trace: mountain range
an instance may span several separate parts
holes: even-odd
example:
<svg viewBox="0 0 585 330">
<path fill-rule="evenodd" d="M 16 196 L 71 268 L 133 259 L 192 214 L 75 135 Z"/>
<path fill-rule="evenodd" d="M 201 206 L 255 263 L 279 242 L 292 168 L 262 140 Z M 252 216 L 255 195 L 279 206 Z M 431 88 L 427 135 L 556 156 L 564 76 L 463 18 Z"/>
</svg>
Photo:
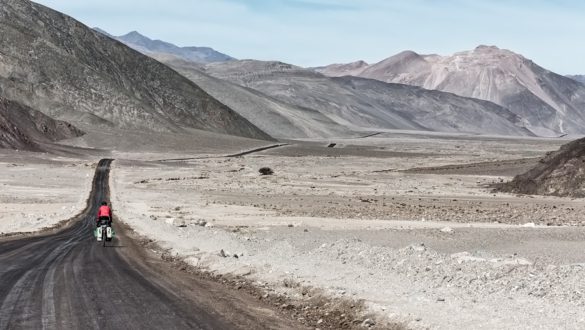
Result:
<svg viewBox="0 0 585 330">
<path fill-rule="evenodd" d="M 279 62 L 266 62 L 249 60 L 208 64 L 203 69 L 207 74 L 257 91 L 286 103 L 304 108 L 315 109 L 339 124 L 356 131 L 394 129 L 448 132 L 458 132 L 506 135 L 534 135 L 524 125 L 521 119 L 508 110 L 490 102 L 461 97 L 454 94 L 427 90 L 413 86 L 384 83 L 375 80 L 349 77 L 339 78 L 330 78 L 314 71 Z"/>
<path fill-rule="evenodd" d="M 201 87 L 208 93 L 236 111 L 255 125 L 272 136 L 280 138 L 324 138 L 334 136 L 350 136 L 356 134 L 346 127 L 337 123 L 316 110 L 288 104 L 252 89 L 243 87 L 225 80 L 219 79 L 206 74 L 203 67 L 206 63 L 234 61 L 232 57 L 219 53 L 214 57 L 214 61 L 201 61 L 199 56 L 182 56 L 185 49 L 164 41 L 153 40 L 136 32 L 131 32 L 123 36 L 116 37 L 101 29 L 93 28 L 97 31 L 119 41 L 132 48 L 168 65 Z M 200 47 L 198 49 L 210 49 L 212 48 Z M 189 47 L 186 49 L 196 49 L 196 47 Z"/>
<path fill-rule="evenodd" d="M 72 18 L 43 6 L 26 0 L 2 0 L 0 7 L 0 96 L 39 111 L 53 118 L 70 122 L 83 129 L 106 126 L 117 128 L 185 133 L 193 129 L 197 129 L 252 138 L 267 139 L 271 137 L 235 112 L 209 95 L 194 83 L 168 67 L 100 33 L 96 32 Z"/>
<path fill-rule="evenodd" d="M 582 83 L 585 84 L 585 75 L 571 75 L 567 76 L 567 77 Z"/>
<path fill-rule="evenodd" d="M 232 82 L 214 77 L 206 73 L 203 67 L 195 63 L 182 60 L 173 60 L 166 58 L 163 62 L 194 82 L 211 95 L 236 111 L 255 125 L 273 137 L 290 139 L 301 138 L 321 138 L 351 136 L 358 134 L 345 126 L 336 122 L 319 111 L 311 108 L 291 104 L 265 94 L 257 90 L 236 84 Z"/>
<path fill-rule="evenodd" d="M 363 61 L 346 64 L 336 64 L 309 70 L 284 63 L 234 59 L 204 64 L 200 62 L 178 57 L 171 52 L 160 51 L 149 55 L 173 68 L 203 87 L 208 92 L 269 133 L 279 137 L 324 137 L 341 132 L 346 128 L 346 135 L 356 131 L 384 129 L 413 129 L 452 132 L 480 132 L 484 134 L 526 135 L 555 136 L 570 134 L 577 135 L 585 133 L 585 119 L 581 112 L 583 105 L 583 87 L 572 80 L 555 74 L 538 66 L 520 55 L 492 46 L 479 46 L 475 50 L 444 57 L 437 55 L 420 55 L 410 50 L 371 65 Z M 344 76 L 351 76 L 390 83 L 385 85 L 378 85 L 371 81 L 355 83 L 363 88 L 357 93 L 356 87 L 348 90 L 347 80 L 334 79 Z M 438 92 L 451 93 L 450 97 L 435 97 L 438 101 L 429 102 L 430 93 L 399 86 L 394 84 L 414 86 Z M 252 102 L 249 94 L 243 100 L 242 89 L 234 93 L 235 85 L 245 88 L 246 92 L 254 94 Z M 466 97 L 466 102 L 454 102 L 456 95 Z M 492 104 L 476 102 L 482 100 L 500 105 L 497 112 Z M 266 118 L 271 118 L 284 125 L 272 125 Z M 474 106 L 466 112 L 471 99 L 475 99 Z M 309 124 L 318 118 L 319 126 Z M 127 42 L 130 46 L 140 51 L 140 47 Z M 252 104 L 263 104 L 258 111 Z M 402 91 L 401 95 L 388 90 Z M 151 40 L 141 35 L 139 39 Z M 391 94 L 395 98 L 384 97 Z"/>
<path fill-rule="evenodd" d="M 480 46 L 473 50 L 460 52 L 450 56 L 428 55 L 421 55 L 411 51 L 406 51 L 374 64 L 369 65 L 364 62 L 356 62 L 344 65 L 337 64 L 315 69 L 316 71 L 332 77 L 349 75 L 389 82 L 419 86 L 427 89 L 444 91 L 467 97 L 491 101 L 511 111 L 527 122 L 530 130 L 541 136 L 556 136 L 562 134 L 580 135 L 585 133 L 585 86 L 572 79 L 556 74 L 539 66 L 532 61 L 518 54 L 492 46 Z"/>
<path fill-rule="evenodd" d="M 391 84 L 381 84 L 373 80 L 356 81 L 351 88 L 345 81 L 328 78 L 311 70 L 279 62 L 244 60 L 220 61 L 204 65 L 200 62 L 179 58 L 172 53 L 158 52 L 150 55 L 193 81 L 211 95 L 236 111 L 255 125 L 271 135 L 280 138 L 321 138 L 362 135 L 364 131 L 391 129 L 401 129 L 452 132 L 467 132 L 502 135 L 533 135 L 519 117 L 494 104 L 457 96 L 452 94 L 428 91 L 416 87 Z M 141 48 L 131 43 L 126 44 L 131 47 Z"/>
<path fill-rule="evenodd" d="M 369 67 L 369 64 L 364 61 L 360 60 L 355 62 L 344 64 L 332 64 L 327 66 L 312 68 L 313 70 L 323 74 L 330 77 L 355 76 L 359 76 L 363 71 Z"/>
<path fill-rule="evenodd" d="M 492 46 L 481 46 L 471 51 L 457 53 L 451 56 L 423 55 L 407 51 L 374 64 L 360 61 L 317 68 L 304 68 L 276 61 L 238 60 L 207 47 L 180 47 L 161 40 L 153 40 L 134 31 L 117 37 L 97 28 L 91 29 L 70 17 L 26 0 L 3 0 L 0 5 L 0 98 L 3 107 L 0 124 L 12 133 L 1 135 L 0 145 L 18 148 L 29 146 L 34 149 L 34 141 L 42 142 L 77 136 L 84 130 L 97 128 L 145 130 L 185 134 L 199 130 L 250 138 L 270 140 L 274 137 L 288 139 L 350 137 L 386 130 L 411 130 L 477 134 L 525 136 L 585 135 L 585 85 L 577 81 L 583 76 L 563 77 L 547 70 L 518 54 Z"/>
<path fill-rule="evenodd" d="M 234 60 L 234 58 L 208 47 L 180 47 L 168 42 L 157 40 L 153 40 L 143 35 L 136 31 L 133 31 L 121 36 L 114 36 L 99 28 L 93 29 L 112 38 L 113 38 L 146 55 L 159 59 L 180 59 L 200 64 L 204 64 Z"/>
</svg>

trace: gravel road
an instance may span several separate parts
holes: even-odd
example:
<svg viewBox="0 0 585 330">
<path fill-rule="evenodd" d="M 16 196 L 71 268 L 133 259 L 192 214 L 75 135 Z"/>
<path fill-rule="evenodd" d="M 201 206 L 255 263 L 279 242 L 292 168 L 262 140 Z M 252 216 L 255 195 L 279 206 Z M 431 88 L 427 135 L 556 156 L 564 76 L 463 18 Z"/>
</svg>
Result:
<svg viewBox="0 0 585 330">
<path fill-rule="evenodd" d="M 62 230 L 18 239 L 13 238 L 0 240 L 0 329 L 178 329 L 303 328 L 290 322 L 246 295 L 230 292 L 219 284 L 192 277 L 157 260 L 139 247 L 128 229 L 117 225 L 118 237 L 107 247 L 103 247 L 95 241 L 92 235 L 93 216 L 100 201 L 109 198 L 108 177 L 111 160 L 101 160 L 97 168 L 88 205 L 79 217 Z"/>
</svg>

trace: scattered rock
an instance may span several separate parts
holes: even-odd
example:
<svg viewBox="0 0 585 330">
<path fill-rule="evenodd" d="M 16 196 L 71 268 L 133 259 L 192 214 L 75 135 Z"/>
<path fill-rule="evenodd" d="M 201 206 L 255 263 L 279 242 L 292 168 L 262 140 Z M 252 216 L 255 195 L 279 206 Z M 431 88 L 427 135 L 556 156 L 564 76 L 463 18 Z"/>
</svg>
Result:
<svg viewBox="0 0 585 330">
<path fill-rule="evenodd" d="M 365 319 L 361 324 L 362 327 L 366 328 L 370 328 L 374 326 L 376 324 L 374 320 L 367 318 L 369 319 Z"/>
<path fill-rule="evenodd" d="M 196 257 L 189 257 L 185 259 L 186 260 L 184 261 L 193 266 L 198 266 L 201 260 L 200 258 Z"/>
<path fill-rule="evenodd" d="M 247 276 L 251 275 L 254 271 L 251 267 L 247 266 L 244 266 L 234 271 L 233 274 L 237 276 Z M 266 296 L 265 298 L 267 298 Z"/>
<path fill-rule="evenodd" d="M 466 262 L 485 262 L 486 260 L 487 259 L 472 256 L 469 252 L 459 252 L 461 253 L 457 253 L 451 254 L 451 258 L 455 259 L 459 264 Z"/>
<path fill-rule="evenodd" d="M 533 265 L 533 262 L 529 260 L 524 258 L 520 258 L 502 259 L 497 258 L 495 259 L 488 260 L 493 263 L 494 268 L 511 265 L 514 266 L 529 266 Z"/>
<path fill-rule="evenodd" d="M 207 225 L 207 221 L 202 219 L 199 219 L 192 223 L 198 226 L 206 227 L 205 226 Z"/>
<path fill-rule="evenodd" d="M 426 247 L 425 247 L 424 243 L 422 243 L 418 245 L 411 245 L 409 248 L 417 252 L 422 252 L 426 251 Z"/>
<path fill-rule="evenodd" d="M 450 227 L 445 227 L 440 230 L 440 231 L 444 233 L 452 233 L 454 230 Z"/>
<path fill-rule="evenodd" d="M 219 257 L 220 256 L 224 258 L 226 258 L 228 256 L 224 250 L 222 248 L 219 253 Z"/>
</svg>

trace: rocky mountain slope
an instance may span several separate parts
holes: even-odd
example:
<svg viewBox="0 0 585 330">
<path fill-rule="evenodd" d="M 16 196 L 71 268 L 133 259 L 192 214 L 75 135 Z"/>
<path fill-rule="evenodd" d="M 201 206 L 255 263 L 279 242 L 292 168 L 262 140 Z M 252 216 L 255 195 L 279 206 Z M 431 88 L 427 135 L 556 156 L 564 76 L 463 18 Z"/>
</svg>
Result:
<svg viewBox="0 0 585 330">
<path fill-rule="evenodd" d="M 16 101 L 55 118 L 68 121 L 81 126 L 106 126 L 145 130 L 183 132 L 193 128 L 253 138 L 270 139 L 268 135 L 232 110 L 212 97 L 192 82 L 166 66 L 120 43 L 89 28 L 69 17 L 45 7 L 26 0 L 1 0 L 0 5 L 0 95 Z"/>
<path fill-rule="evenodd" d="M 234 58 L 208 47 L 180 47 L 173 44 L 159 40 L 153 40 L 135 31 L 129 33 L 121 36 L 112 36 L 98 28 L 94 29 L 115 39 L 144 54 L 157 58 L 175 58 L 202 64 L 234 60 Z"/>
<path fill-rule="evenodd" d="M 352 136 L 358 131 L 384 129 L 432 130 L 448 132 L 470 132 L 488 134 L 517 135 L 533 135 L 519 117 L 491 103 L 457 97 L 451 94 L 424 91 L 420 88 L 378 83 L 372 80 L 357 81 L 354 87 L 342 80 L 334 80 L 306 69 L 279 62 L 266 62 L 250 60 L 217 62 L 205 65 L 164 51 L 144 53 L 171 67 L 200 86 L 207 92 L 271 135 L 280 138 L 308 138 Z M 141 51 L 141 44 L 149 44 L 149 39 L 136 33 L 130 33 L 126 39 L 129 46 Z M 355 74 L 369 67 L 364 61 L 338 67 L 342 72 Z M 161 45 L 171 45 L 160 40 Z"/>
<path fill-rule="evenodd" d="M 320 112 L 309 108 L 292 105 L 264 94 L 256 90 L 238 85 L 231 82 L 213 77 L 203 72 L 200 66 L 189 61 L 165 58 L 163 62 L 194 82 L 215 98 L 236 111 L 255 125 L 272 136 L 279 138 L 326 138 L 331 137 L 354 136 L 356 133 L 332 120 Z"/>
<path fill-rule="evenodd" d="M 496 189 L 501 191 L 525 194 L 552 195 L 558 196 L 581 197 L 585 197 L 585 139 L 580 139 L 564 145 L 559 151 L 550 153 L 544 158 L 540 162 L 537 166 L 526 173 L 517 176 L 510 182 L 498 186 Z"/>
<path fill-rule="evenodd" d="M 571 79 L 556 74 L 537 65 L 532 61 L 510 51 L 491 46 L 480 46 L 473 50 L 457 53 L 451 56 L 421 55 L 411 51 L 406 51 L 365 68 L 360 68 L 356 75 L 381 81 L 414 85 L 429 89 L 450 92 L 458 95 L 491 101 L 510 110 L 528 122 L 532 131 L 542 136 L 554 136 L 562 134 L 585 135 L 585 86 Z M 318 69 L 322 73 L 332 76 L 344 75 L 347 70 L 345 66 L 336 65 Z"/>
<path fill-rule="evenodd" d="M 46 143 L 55 142 L 59 140 L 81 136 L 82 132 L 70 124 L 62 121 L 56 121 L 39 112 L 17 103 L 0 97 L 0 148 L 7 148 L 36 151 L 41 149 L 40 143 Z"/>
<path fill-rule="evenodd" d="M 380 105 L 381 107 L 395 111 L 430 131 L 475 133 L 518 136 L 534 136 L 532 132 L 526 128 L 525 122 L 518 116 L 506 109 L 491 102 L 468 98 L 460 97 L 454 94 L 429 90 L 413 86 L 398 84 L 390 84 L 368 79 L 353 77 L 338 77 L 333 80 L 348 90 L 352 90 L 356 94 Z"/>
<path fill-rule="evenodd" d="M 567 77 L 582 83 L 585 84 L 585 75 L 571 75 L 567 76 Z"/>
<path fill-rule="evenodd" d="M 323 67 L 312 68 L 316 71 L 330 77 L 354 76 L 358 76 L 363 73 L 363 71 L 369 67 L 369 64 L 363 61 L 357 61 L 352 63 L 344 64 L 334 64 Z"/>
<path fill-rule="evenodd" d="M 376 80 L 346 77 L 333 79 L 316 72 L 280 62 L 267 62 L 244 60 L 210 64 L 204 67 L 205 72 L 218 78 L 230 81 L 245 87 L 254 89 L 286 103 L 305 108 L 315 109 L 340 124 L 355 130 L 397 129 L 424 130 L 447 132 L 471 132 L 481 134 L 520 135 L 532 135 L 518 116 L 499 106 L 489 102 L 460 97 L 453 94 L 427 90 L 411 86 L 383 83 Z"/>
</svg>

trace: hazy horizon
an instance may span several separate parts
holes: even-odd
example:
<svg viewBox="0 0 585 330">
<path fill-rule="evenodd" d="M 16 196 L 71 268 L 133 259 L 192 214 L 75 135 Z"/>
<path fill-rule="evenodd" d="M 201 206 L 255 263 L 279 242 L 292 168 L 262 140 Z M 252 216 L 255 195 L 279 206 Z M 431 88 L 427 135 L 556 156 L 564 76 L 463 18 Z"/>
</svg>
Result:
<svg viewBox="0 0 585 330">
<path fill-rule="evenodd" d="M 321 66 L 336 63 L 346 63 L 358 60 L 374 63 L 405 50 L 411 50 L 421 54 L 449 55 L 461 51 L 473 49 L 479 45 L 493 45 L 519 53 L 546 68 L 561 74 L 585 74 L 585 47 L 580 41 L 585 32 L 585 3 L 574 0 L 533 1 L 528 5 L 507 3 L 503 0 L 488 1 L 448 0 L 439 3 L 428 0 L 414 0 L 407 3 L 395 0 L 363 0 L 358 3 L 350 0 L 198 0 L 194 1 L 176 0 L 173 4 L 131 0 L 123 2 L 110 0 L 75 2 L 64 0 L 38 0 L 37 2 L 69 15 L 91 27 L 98 27 L 114 35 L 122 35 L 134 30 L 152 39 L 159 39 L 181 46 L 206 46 L 231 56 L 242 59 L 277 60 L 305 67 Z"/>
</svg>

